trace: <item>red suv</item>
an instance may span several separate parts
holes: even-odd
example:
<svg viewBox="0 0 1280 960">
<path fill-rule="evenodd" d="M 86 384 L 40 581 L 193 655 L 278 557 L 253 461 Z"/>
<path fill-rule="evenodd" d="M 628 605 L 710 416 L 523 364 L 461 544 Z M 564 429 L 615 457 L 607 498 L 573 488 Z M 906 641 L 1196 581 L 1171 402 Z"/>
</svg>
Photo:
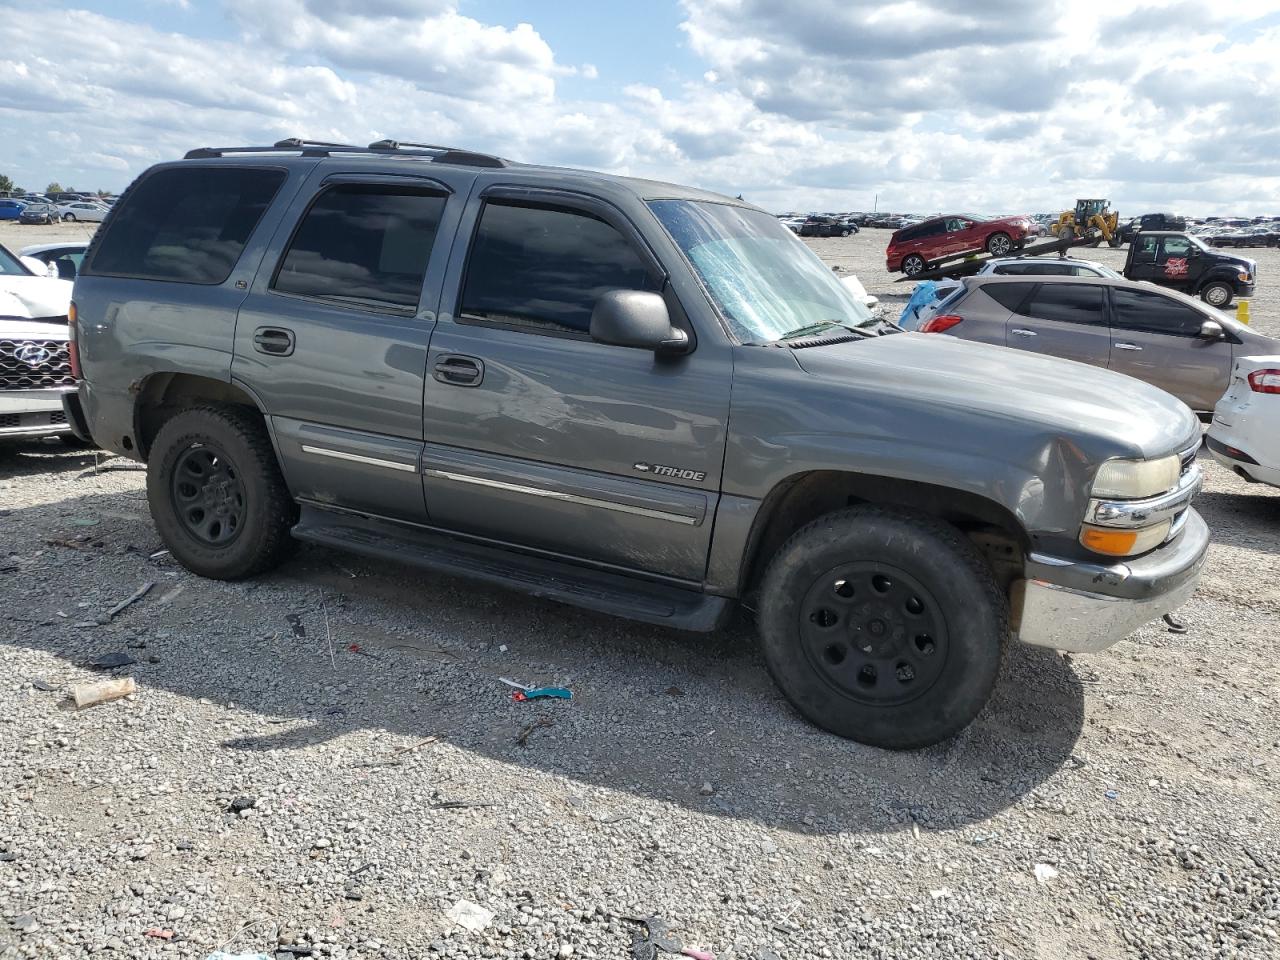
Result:
<svg viewBox="0 0 1280 960">
<path fill-rule="evenodd" d="M 1003 256 L 1023 247 L 1032 229 L 1031 222 L 1026 217 L 1014 217 L 986 220 L 970 215 L 947 215 L 933 218 L 898 230 L 891 237 L 886 253 L 886 265 L 890 272 L 900 271 L 911 277 L 929 268 L 937 260 L 964 254 L 985 251 L 995 256 Z"/>
</svg>

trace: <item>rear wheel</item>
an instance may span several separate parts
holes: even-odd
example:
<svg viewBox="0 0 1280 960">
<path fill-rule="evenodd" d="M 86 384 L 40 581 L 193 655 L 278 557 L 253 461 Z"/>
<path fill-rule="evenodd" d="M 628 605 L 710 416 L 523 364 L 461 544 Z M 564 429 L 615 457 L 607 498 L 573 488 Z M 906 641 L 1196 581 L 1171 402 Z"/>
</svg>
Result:
<svg viewBox="0 0 1280 960">
<path fill-rule="evenodd" d="M 296 518 L 296 507 L 288 494 L 266 428 L 257 412 L 238 407 L 205 406 L 178 412 L 162 426 L 152 445 L 148 462 L 147 495 L 157 530 L 176 560 L 197 574 L 216 579 L 237 579 L 263 572 L 279 563 L 293 545 L 288 532 Z"/>
<path fill-rule="evenodd" d="M 978 552 L 956 529 L 929 516 L 871 506 L 858 506 L 831 513 L 801 529 L 780 549 L 767 570 L 760 593 L 759 626 L 766 662 L 776 682 L 800 713 L 823 729 L 872 745 L 893 749 L 912 749 L 933 744 L 956 734 L 974 719 L 989 699 L 997 677 L 1009 629 L 1007 601 Z"/>
<path fill-rule="evenodd" d="M 63 215 L 63 221 L 70 221 L 74 222 L 77 219 L 75 214 L 69 212 Z"/>
<path fill-rule="evenodd" d="M 1216 308 L 1223 308 L 1230 304 L 1234 296 L 1234 290 L 1228 282 L 1218 280 L 1209 282 L 1200 290 L 1200 297 L 1206 303 Z"/>
<path fill-rule="evenodd" d="M 927 265 L 923 258 L 918 255 L 912 254 L 903 259 L 901 267 L 902 271 L 906 276 L 911 277 L 916 275 L 922 272 L 926 269 Z"/>
<path fill-rule="evenodd" d="M 998 232 L 991 235 L 987 240 L 986 245 L 986 249 L 988 253 L 994 256 L 1004 256 L 1009 254 L 1013 246 L 1012 238 L 1007 234 L 1002 232 Z"/>
</svg>

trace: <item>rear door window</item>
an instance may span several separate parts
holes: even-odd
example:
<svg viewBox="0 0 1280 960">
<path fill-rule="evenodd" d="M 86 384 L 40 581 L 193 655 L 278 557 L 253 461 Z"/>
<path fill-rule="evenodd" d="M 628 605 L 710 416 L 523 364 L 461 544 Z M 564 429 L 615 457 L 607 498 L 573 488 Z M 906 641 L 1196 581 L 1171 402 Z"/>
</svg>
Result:
<svg viewBox="0 0 1280 960">
<path fill-rule="evenodd" d="M 272 282 L 272 289 L 280 293 L 330 301 L 360 308 L 406 315 L 416 314 L 425 272 L 447 198 L 437 190 L 377 184 L 340 184 L 322 192 L 302 218 Z"/>
<path fill-rule="evenodd" d="M 985 294 L 1002 306 L 1010 310 L 1016 310 L 1036 284 L 1015 282 L 1016 283 L 994 283 L 985 285 L 982 289 Z"/>
<path fill-rule="evenodd" d="M 1197 337 L 1206 318 L 1195 309 L 1171 297 L 1148 291 L 1114 288 L 1112 292 L 1116 326 L 1127 330 L 1187 337 Z"/>
<path fill-rule="evenodd" d="M 1103 287 L 1097 285 L 1044 283 L 1040 285 L 1028 300 L 1018 309 L 1018 313 L 1028 317 L 1066 323 L 1099 326 L 1106 326 Z"/>
<path fill-rule="evenodd" d="M 286 176 L 283 170 L 225 166 L 186 165 L 159 170 L 134 185 L 120 210 L 115 211 L 83 274 L 216 285 L 226 280 Z"/>
</svg>

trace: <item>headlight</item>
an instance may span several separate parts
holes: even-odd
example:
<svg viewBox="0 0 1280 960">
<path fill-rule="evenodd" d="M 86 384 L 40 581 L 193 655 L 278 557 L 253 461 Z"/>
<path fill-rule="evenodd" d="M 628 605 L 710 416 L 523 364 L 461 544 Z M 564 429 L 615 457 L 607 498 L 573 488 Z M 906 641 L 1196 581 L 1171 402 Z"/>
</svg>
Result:
<svg viewBox="0 0 1280 960">
<path fill-rule="evenodd" d="M 1177 483 L 1181 468 L 1180 459 L 1176 454 L 1157 460 L 1111 460 L 1104 463 L 1097 472 L 1091 493 L 1096 498 L 1140 499 L 1157 495 L 1173 488 Z"/>
</svg>

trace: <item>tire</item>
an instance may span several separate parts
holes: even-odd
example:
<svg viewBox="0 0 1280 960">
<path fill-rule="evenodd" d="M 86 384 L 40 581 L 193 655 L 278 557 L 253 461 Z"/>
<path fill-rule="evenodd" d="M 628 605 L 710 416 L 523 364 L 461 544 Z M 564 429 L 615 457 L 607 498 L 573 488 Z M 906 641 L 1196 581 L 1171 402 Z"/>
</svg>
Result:
<svg viewBox="0 0 1280 960">
<path fill-rule="evenodd" d="M 1234 297 L 1234 289 L 1231 284 L 1220 280 L 1210 282 L 1200 289 L 1199 295 L 1202 300 L 1209 305 L 1219 309 L 1224 308 L 1230 304 Z"/>
<path fill-rule="evenodd" d="M 1009 630 L 1008 605 L 987 564 L 960 531 L 929 516 L 874 506 L 855 506 L 823 516 L 794 534 L 773 557 L 761 585 L 758 622 L 766 663 L 776 683 L 800 713 L 819 727 L 865 744 L 891 749 L 916 749 L 954 736 L 975 718 L 991 696 L 1001 665 Z"/>
<path fill-rule="evenodd" d="M 63 215 L 63 221 L 68 221 L 75 222 L 77 219 L 74 213 L 67 213 Z"/>
<path fill-rule="evenodd" d="M 927 263 L 923 258 L 916 254 L 912 254 L 903 259 L 901 265 L 901 270 L 906 276 L 910 277 L 915 276 L 927 269 Z"/>
<path fill-rule="evenodd" d="M 1124 241 L 1119 233 L 1113 233 L 1111 240 L 1109 242 L 1109 246 L 1113 248 L 1119 248 L 1123 245 Z"/>
<path fill-rule="evenodd" d="M 147 497 L 158 532 L 175 559 L 192 572 L 211 579 L 234 580 L 252 576 L 274 567 L 286 557 L 294 543 L 288 534 L 298 510 L 288 493 L 269 437 L 259 414 L 249 408 L 211 405 L 184 409 L 163 424 L 150 449 L 147 476 Z"/>
<path fill-rule="evenodd" d="M 1011 238 L 1007 233 L 997 232 L 988 237 L 985 247 L 987 252 L 992 255 L 997 257 L 1009 255 L 1013 248 L 1013 242 Z"/>
</svg>

